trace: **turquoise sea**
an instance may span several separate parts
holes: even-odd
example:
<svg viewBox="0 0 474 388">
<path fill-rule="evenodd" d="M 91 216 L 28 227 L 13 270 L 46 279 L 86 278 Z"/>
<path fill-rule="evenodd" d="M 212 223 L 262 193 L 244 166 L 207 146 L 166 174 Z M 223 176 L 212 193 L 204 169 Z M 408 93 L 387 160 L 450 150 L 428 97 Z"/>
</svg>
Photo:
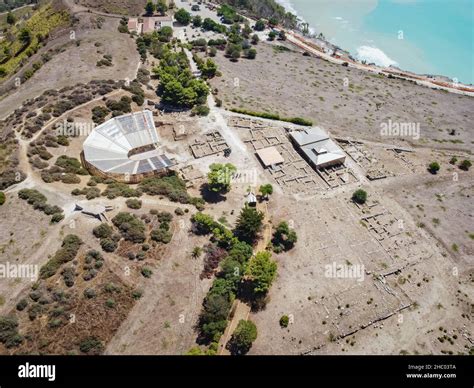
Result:
<svg viewBox="0 0 474 388">
<path fill-rule="evenodd" d="M 422 74 L 444 75 L 467 84 L 474 84 L 474 0 L 279 0 L 277 1 L 309 23 L 313 33 L 322 33 L 331 42 L 348 51 L 356 58 L 384 66 L 394 65 L 406 70 Z"/>
</svg>

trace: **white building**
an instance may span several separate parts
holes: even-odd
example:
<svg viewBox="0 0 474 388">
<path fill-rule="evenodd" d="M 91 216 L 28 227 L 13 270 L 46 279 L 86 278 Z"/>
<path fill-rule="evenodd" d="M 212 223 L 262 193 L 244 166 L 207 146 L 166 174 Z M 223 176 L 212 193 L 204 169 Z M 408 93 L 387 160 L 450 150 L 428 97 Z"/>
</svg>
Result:
<svg viewBox="0 0 474 388">
<path fill-rule="evenodd" d="M 330 139 L 328 134 L 318 127 L 313 127 L 305 130 L 298 130 L 290 132 L 290 138 L 294 144 L 302 154 L 303 157 L 316 169 L 326 168 L 327 167 L 344 164 L 346 156 L 343 150 L 331 139 Z"/>
<path fill-rule="evenodd" d="M 169 27 L 173 28 L 173 17 L 165 15 L 167 16 L 159 16 L 143 17 L 142 19 L 134 18 L 130 18 L 128 21 L 128 29 L 131 33 L 135 32 L 138 34 L 151 33 L 160 29 L 163 27 Z"/>
</svg>

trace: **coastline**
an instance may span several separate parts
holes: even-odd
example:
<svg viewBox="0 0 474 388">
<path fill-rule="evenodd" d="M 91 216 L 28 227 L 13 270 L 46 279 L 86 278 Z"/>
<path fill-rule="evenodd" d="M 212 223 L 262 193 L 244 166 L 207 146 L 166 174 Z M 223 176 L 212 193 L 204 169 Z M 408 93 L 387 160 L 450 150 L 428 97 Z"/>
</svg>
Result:
<svg viewBox="0 0 474 388">
<path fill-rule="evenodd" d="M 276 0 L 278 4 L 282 5 L 287 11 L 292 13 L 297 17 L 299 24 L 297 29 L 287 30 L 293 39 L 289 39 L 290 43 L 312 54 L 339 64 L 347 63 L 351 67 L 355 67 L 375 73 L 382 74 L 392 77 L 410 80 L 422 85 L 430 87 L 474 96 L 474 85 L 460 82 L 455 82 L 450 77 L 440 74 L 423 74 L 408 70 L 393 65 L 385 67 L 371 63 L 367 64 L 358 59 L 350 52 L 330 42 L 321 34 L 316 36 L 315 30 L 293 6 L 289 1 Z M 305 23 L 309 26 L 309 34 L 304 36 L 299 26 Z M 324 34 L 324 30 L 319 32 Z"/>
</svg>

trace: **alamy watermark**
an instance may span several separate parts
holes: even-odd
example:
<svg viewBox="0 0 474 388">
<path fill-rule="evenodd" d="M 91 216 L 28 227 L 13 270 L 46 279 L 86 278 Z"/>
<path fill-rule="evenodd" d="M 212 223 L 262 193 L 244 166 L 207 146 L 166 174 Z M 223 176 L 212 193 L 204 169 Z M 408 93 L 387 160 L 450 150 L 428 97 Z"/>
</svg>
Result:
<svg viewBox="0 0 474 388">
<path fill-rule="evenodd" d="M 218 178 L 218 182 L 222 184 L 247 184 L 251 186 L 256 186 L 258 182 L 258 173 L 256 169 L 252 169 L 240 170 L 237 173 L 235 170 L 224 168 L 220 173 Z"/>
<path fill-rule="evenodd" d="M 64 120 L 55 124 L 55 132 L 56 136 L 77 137 L 86 137 L 90 135 L 97 125 L 93 122 L 71 122 Z"/>
<path fill-rule="evenodd" d="M 332 263 L 325 266 L 325 277 L 329 278 L 350 279 L 355 279 L 359 282 L 364 281 L 365 277 L 365 269 L 364 265 L 352 264 L 338 264 L 335 262 Z"/>
<path fill-rule="evenodd" d="M 419 140 L 421 131 L 420 123 L 408 122 L 393 122 L 390 118 L 387 122 L 383 122 L 380 124 L 381 130 L 380 134 L 383 136 L 396 137 L 411 137 L 415 140 Z"/>
<path fill-rule="evenodd" d="M 51 382 L 55 381 L 56 373 L 55 365 L 38 365 L 30 364 L 27 362 L 18 367 L 18 377 L 21 378 L 37 378 L 35 379 L 41 378 L 46 379 Z"/>
<path fill-rule="evenodd" d="M 39 273 L 39 269 L 37 265 L 18 264 L 14 264 L 9 262 L 4 263 L 6 264 L 0 264 L 0 279 L 16 279 L 20 278 L 29 279 L 33 282 L 37 280 Z"/>
</svg>

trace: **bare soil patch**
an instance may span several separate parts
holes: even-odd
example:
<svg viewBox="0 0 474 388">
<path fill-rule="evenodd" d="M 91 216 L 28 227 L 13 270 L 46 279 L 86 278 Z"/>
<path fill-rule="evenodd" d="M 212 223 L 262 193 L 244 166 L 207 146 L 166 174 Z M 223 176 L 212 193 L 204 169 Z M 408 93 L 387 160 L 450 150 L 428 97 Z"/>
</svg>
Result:
<svg viewBox="0 0 474 388">
<path fill-rule="evenodd" d="M 400 139 L 413 144 L 448 148 L 469 149 L 472 144 L 470 130 L 474 109 L 474 99 L 415 85 L 411 82 L 379 76 L 355 69 L 351 69 L 316 58 L 304 57 L 301 52 L 276 50 L 272 45 L 262 42 L 257 47 L 258 54 L 255 60 L 240 59 L 237 63 L 225 58 L 220 51 L 215 58 L 223 75 L 212 80 L 212 85 L 219 90 L 218 97 L 222 99 L 225 108 L 242 108 L 254 111 L 278 113 L 282 116 L 293 117 L 297 116 L 314 120 L 314 124 L 323 126 L 333 134 L 339 136 L 354 136 L 368 140 L 381 139 L 381 123 L 395 122 L 420 124 L 421 137 L 417 142 L 408 136 Z M 387 140 L 390 136 L 383 136 L 383 141 Z M 455 135 L 450 135 L 451 130 L 455 130 Z"/>
</svg>

